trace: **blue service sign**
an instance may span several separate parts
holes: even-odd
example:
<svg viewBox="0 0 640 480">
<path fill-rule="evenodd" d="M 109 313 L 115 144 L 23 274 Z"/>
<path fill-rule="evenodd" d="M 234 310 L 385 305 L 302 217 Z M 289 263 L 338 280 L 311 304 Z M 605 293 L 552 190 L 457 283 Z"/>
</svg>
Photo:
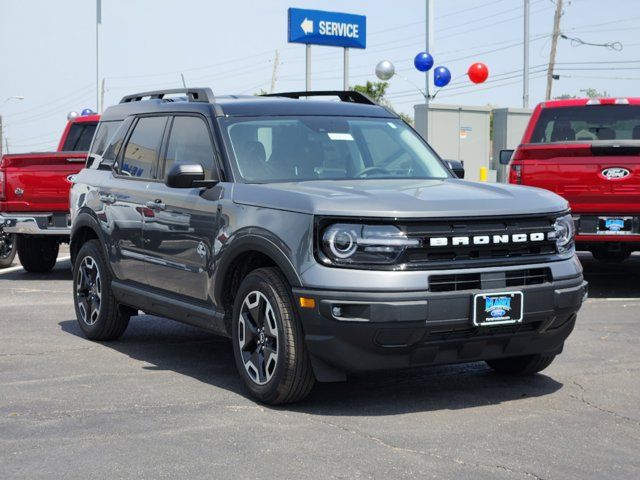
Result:
<svg viewBox="0 0 640 480">
<path fill-rule="evenodd" d="M 293 8 L 288 9 L 288 42 L 365 49 L 366 45 L 366 17 L 361 15 Z"/>
</svg>

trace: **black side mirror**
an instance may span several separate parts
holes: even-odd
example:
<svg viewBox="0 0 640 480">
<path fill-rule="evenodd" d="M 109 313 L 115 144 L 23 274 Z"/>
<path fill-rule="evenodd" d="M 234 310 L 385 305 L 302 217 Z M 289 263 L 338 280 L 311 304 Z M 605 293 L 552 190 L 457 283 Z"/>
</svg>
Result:
<svg viewBox="0 0 640 480">
<path fill-rule="evenodd" d="M 458 178 L 464 179 L 465 174 L 464 165 L 462 161 L 452 160 L 445 160 L 445 161 L 449 167 Z"/>
<path fill-rule="evenodd" d="M 205 175 L 204 168 L 199 164 L 175 164 L 171 169 L 165 180 L 166 185 L 172 188 L 188 188 L 211 187 L 217 184 L 219 180 L 205 180 Z"/>
<path fill-rule="evenodd" d="M 508 165 L 514 152 L 514 150 L 501 150 L 499 154 L 499 163 L 502 165 Z"/>
</svg>

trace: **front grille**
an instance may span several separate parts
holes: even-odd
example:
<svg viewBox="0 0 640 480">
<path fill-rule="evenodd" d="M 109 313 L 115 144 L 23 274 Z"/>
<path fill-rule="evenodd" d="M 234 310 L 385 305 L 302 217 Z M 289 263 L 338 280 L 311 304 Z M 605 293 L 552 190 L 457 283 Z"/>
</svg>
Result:
<svg viewBox="0 0 640 480">
<path fill-rule="evenodd" d="M 549 268 L 537 268 L 535 269 L 527 269 L 498 272 L 494 272 L 463 274 L 432 275 L 429 280 L 429 290 L 432 292 L 444 292 L 487 289 L 519 287 L 531 285 L 539 285 L 551 281 L 551 273 Z"/>
<path fill-rule="evenodd" d="M 409 238 L 416 238 L 420 240 L 420 246 L 407 249 L 400 260 L 410 268 L 418 268 L 423 264 L 430 266 L 438 263 L 451 269 L 451 264 L 474 263 L 495 263 L 495 259 L 535 259 L 556 254 L 555 241 L 547 236 L 549 232 L 553 232 L 555 216 L 514 218 L 508 217 L 494 219 L 462 219 L 438 221 L 408 222 L 400 225 Z M 442 238 L 488 236 L 492 239 L 497 235 L 506 235 L 511 239 L 513 235 L 523 234 L 528 235 L 535 233 L 544 234 L 544 240 L 534 241 L 499 243 L 460 245 L 453 245 L 451 241 L 446 245 L 436 246 L 429 244 L 432 238 Z"/>
</svg>

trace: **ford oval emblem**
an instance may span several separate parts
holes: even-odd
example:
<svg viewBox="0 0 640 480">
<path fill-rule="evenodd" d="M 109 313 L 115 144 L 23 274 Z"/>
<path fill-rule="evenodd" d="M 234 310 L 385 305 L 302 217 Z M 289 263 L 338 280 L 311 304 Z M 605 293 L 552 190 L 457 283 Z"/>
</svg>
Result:
<svg viewBox="0 0 640 480">
<path fill-rule="evenodd" d="M 506 313 L 507 312 L 503 309 L 495 309 L 490 312 L 490 315 L 495 318 L 499 317 L 503 317 Z"/>
<path fill-rule="evenodd" d="M 613 180 L 622 179 L 630 175 L 631 172 L 628 169 L 620 167 L 612 167 L 601 170 L 602 176 L 609 180 Z"/>
</svg>

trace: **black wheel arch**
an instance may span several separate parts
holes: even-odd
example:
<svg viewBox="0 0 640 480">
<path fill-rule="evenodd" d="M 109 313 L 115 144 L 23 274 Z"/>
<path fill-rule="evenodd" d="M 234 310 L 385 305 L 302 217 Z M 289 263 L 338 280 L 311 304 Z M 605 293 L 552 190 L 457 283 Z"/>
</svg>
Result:
<svg viewBox="0 0 640 480">
<path fill-rule="evenodd" d="M 266 232 L 262 234 L 254 229 L 235 235 L 223 249 L 215 272 L 214 287 L 214 295 L 215 303 L 224 308 L 225 304 L 225 293 L 229 287 L 229 282 L 237 268 L 239 264 L 247 260 L 250 255 L 260 256 L 262 263 L 257 266 L 273 265 L 279 269 L 292 287 L 302 287 L 302 282 L 292 262 L 287 254 L 288 249 L 284 243 Z"/>
<path fill-rule="evenodd" d="M 70 253 L 72 266 L 75 262 L 75 258 L 85 242 L 90 239 L 98 239 L 102 246 L 106 258 L 108 258 L 104 234 L 101 228 L 98 220 L 93 211 L 84 209 L 77 214 L 73 222 L 70 237 Z"/>
</svg>

